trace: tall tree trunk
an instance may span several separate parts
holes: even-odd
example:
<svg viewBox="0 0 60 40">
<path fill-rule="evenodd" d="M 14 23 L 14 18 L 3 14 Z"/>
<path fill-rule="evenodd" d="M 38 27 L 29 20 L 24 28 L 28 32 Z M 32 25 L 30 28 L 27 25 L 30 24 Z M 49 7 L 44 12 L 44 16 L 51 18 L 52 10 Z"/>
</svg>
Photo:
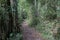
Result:
<svg viewBox="0 0 60 40">
<path fill-rule="evenodd" d="M 17 30 L 20 31 L 16 28 L 19 28 L 18 25 L 19 27 L 18 22 L 18 16 L 17 5 L 17 0 L 10 0 L 12 12 L 13 18 L 13 22 L 15 30 L 15 31 Z"/>
</svg>

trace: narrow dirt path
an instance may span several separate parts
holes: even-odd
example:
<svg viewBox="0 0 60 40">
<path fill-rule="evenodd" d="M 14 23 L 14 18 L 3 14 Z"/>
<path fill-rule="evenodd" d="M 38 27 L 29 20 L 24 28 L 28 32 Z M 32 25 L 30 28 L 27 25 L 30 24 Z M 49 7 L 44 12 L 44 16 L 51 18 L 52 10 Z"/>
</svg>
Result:
<svg viewBox="0 0 60 40">
<path fill-rule="evenodd" d="M 22 28 L 23 40 L 43 40 L 43 38 L 42 38 L 40 33 L 35 30 L 34 28 L 30 28 L 25 20 L 22 24 L 22 27 L 20 28 Z"/>
</svg>

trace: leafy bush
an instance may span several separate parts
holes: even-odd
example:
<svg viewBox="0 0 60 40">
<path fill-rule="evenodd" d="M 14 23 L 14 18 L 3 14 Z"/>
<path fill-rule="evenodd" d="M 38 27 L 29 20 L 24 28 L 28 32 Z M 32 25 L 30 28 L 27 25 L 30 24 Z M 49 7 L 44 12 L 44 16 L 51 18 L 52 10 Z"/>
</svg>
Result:
<svg viewBox="0 0 60 40">
<path fill-rule="evenodd" d="M 46 17 L 46 19 L 52 21 L 50 20 L 55 20 L 57 18 L 57 14 L 48 14 L 44 17 Z"/>
</svg>

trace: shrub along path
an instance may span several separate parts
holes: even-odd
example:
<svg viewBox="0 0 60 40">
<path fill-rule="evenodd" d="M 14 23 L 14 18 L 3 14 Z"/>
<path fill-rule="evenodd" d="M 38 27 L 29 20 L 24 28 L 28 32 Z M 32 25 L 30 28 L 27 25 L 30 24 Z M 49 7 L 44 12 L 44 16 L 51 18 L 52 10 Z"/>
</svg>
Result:
<svg viewBox="0 0 60 40">
<path fill-rule="evenodd" d="M 40 33 L 35 30 L 34 28 L 30 28 L 27 22 L 25 21 L 23 21 L 21 29 L 22 29 L 23 40 L 46 40 L 44 39 L 43 38 Z"/>
</svg>

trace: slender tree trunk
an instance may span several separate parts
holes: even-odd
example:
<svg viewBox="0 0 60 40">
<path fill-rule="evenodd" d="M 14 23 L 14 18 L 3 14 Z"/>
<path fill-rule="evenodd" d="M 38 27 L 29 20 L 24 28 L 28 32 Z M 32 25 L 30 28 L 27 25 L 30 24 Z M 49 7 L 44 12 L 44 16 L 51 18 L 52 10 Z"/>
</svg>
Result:
<svg viewBox="0 0 60 40">
<path fill-rule="evenodd" d="M 34 4 L 35 10 L 35 16 L 38 17 L 38 0 L 34 0 Z"/>
</svg>

